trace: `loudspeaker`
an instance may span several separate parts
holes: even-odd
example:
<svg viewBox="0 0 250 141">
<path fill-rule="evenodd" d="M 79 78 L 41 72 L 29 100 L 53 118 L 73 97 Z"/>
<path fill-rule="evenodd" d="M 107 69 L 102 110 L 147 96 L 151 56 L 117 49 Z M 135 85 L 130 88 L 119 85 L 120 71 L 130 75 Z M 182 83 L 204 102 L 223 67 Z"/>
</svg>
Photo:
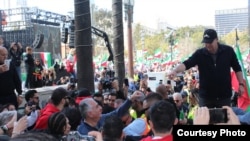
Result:
<svg viewBox="0 0 250 141">
<path fill-rule="evenodd" d="M 69 36 L 70 34 L 69 42 L 69 46 L 70 48 L 74 48 L 75 44 L 74 44 L 75 30 L 74 20 L 72 20 L 70 25 L 69 28 Z"/>
<path fill-rule="evenodd" d="M 42 45 L 44 38 L 44 34 L 36 34 L 35 36 L 35 40 L 33 41 L 32 46 L 34 48 L 40 48 Z"/>
<path fill-rule="evenodd" d="M 62 29 L 62 33 L 61 38 L 62 36 L 61 41 L 66 44 L 68 41 L 68 28 L 64 28 Z"/>
</svg>

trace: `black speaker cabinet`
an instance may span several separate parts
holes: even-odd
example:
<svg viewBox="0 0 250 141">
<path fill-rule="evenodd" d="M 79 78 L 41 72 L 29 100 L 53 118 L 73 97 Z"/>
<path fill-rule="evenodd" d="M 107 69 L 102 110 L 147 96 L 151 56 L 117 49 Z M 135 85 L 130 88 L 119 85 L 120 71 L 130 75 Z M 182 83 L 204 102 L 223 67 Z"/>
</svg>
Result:
<svg viewBox="0 0 250 141">
<path fill-rule="evenodd" d="M 35 37 L 35 39 L 32 44 L 32 47 L 37 49 L 41 47 L 44 39 L 44 34 L 36 34 Z"/>
</svg>

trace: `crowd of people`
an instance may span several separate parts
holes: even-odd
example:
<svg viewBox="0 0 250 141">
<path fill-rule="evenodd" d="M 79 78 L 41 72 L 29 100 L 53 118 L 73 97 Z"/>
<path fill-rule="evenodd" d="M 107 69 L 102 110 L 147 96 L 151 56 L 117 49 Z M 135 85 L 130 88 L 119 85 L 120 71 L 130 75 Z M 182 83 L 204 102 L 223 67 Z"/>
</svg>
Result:
<svg viewBox="0 0 250 141">
<path fill-rule="evenodd" d="M 46 102 L 42 104 L 39 100 L 39 93 L 35 88 L 43 86 L 43 78 L 43 68 L 40 64 L 40 60 L 32 58 L 32 48 L 27 47 L 24 59 L 27 65 L 27 79 L 25 86 L 29 89 L 24 93 L 25 101 L 24 111 L 18 110 L 22 97 L 22 90 L 20 76 L 18 66 L 20 64 L 18 55 L 10 65 L 5 64 L 5 60 L 9 58 L 9 54 L 18 54 L 16 50 L 21 47 L 20 43 L 14 43 L 11 51 L 5 48 L 2 43 L 0 37 L 0 84 L 1 88 L 0 101 L 0 140 L 13 141 L 19 141 L 27 139 L 40 141 L 45 140 L 52 141 L 67 141 L 71 140 L 75 141 L 83 139 L 87 140 L 106 141 L 172 141 L 173 137 L 172 132 L 174 125 L 214 125 L 218 124 L 231 125 L 235 125 L 250 124 L 250 113 L 238 107 L 235 101 L 232 93 L 231 76 L 230 74 L 233 69 L 239 82 L 239 90 L 235 92 L 239 98 L 244 91 L 244 84 L 241 67 L 238 62 L 232 47 L 225 45 L 219 44 L 216 30 L 209 29 L 204 32 L 203 38 L 204 48 L 199 49 L 188 59 L 182 63 L 176 65 L 167 75 L 170 80 L 166 82 L 160 81 L 155 90 L 150 88 L 148 84 L 148 77 L 146 72 L 139 71 L 135 71 L 135 77 L 125 79 L 122 90 L 118 87 L 119 83 L 112 72 L 105 69 L 98 75 L 94 76 L 98 83 L 96 92 L 92 92 L 85 88 L 77 88 L 77 82 L 70 83 L 69 78 L 62 77 L 58 80 L 57 85 L 68 84 L 67 89 L 61 87 L 55 88 Z M 76 78 L 76 72 L 71 71 L 70 75 Z M 213 112 L 215 107 L 220 113 Z M 48 80 L 53 80 L 53 77 L 48 76 Z M 174 81 L 175 86 L 169 81 Z"/>
</svg>

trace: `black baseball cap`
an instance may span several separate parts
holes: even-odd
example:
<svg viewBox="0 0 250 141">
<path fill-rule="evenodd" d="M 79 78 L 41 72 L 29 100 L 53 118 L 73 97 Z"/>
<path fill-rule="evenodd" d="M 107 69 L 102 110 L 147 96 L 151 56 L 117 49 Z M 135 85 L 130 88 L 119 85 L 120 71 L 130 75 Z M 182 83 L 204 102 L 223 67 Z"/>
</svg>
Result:
<svg viewBox="0 0 250 141">
<path fill-rule="evenodd" d="M 80 97 L 86 96 L 90 96 L 93 94 L 86 88 L 82 88 L 78 90 L 78 92 L 77 96 Z"/>
<path fill-rule="evenodd" d="M 215 39 L 217 38 L 217 32 L 213 29 L 208 29 L 204 31 L 202 43 L 212 43 L 214 40 Z"/>
</svg>

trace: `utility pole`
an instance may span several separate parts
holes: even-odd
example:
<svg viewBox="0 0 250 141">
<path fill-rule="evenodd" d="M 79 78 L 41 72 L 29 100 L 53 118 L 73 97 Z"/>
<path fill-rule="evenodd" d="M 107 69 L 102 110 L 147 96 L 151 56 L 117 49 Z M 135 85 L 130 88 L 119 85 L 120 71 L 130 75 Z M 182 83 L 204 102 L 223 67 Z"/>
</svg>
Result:
<svg viewBox="0 0 250 141">
<path fill-rule="evenodd" d="M 175 40 L 173 35 L 175 30 L 177 30 L 175 28 L 168 26 L 165 28 L 172 30 L 165 36 L 167 40 L 168 37 L 169 39 L 170 50 L 171 58 L 171 63 L 173 59 L 173 52 L 174 40 Z"/>
<path fill-rule="evenodd" d="M 134 0 L 126 0 L 124 1 L 125 11 L 125 15 L 126 13 L 125 19 L 127 22 L 127 32 L 128 36 L 127 34 L 128 39 L 127 37 L 128 43 L 128 63 L 129 77 L 133 78 L 134 72 L 133 67 L 134 69 L 133 62 L 133 47 L 132 34 L 132 30 L 133 14 L 133 10 Z"/>
</svg>

